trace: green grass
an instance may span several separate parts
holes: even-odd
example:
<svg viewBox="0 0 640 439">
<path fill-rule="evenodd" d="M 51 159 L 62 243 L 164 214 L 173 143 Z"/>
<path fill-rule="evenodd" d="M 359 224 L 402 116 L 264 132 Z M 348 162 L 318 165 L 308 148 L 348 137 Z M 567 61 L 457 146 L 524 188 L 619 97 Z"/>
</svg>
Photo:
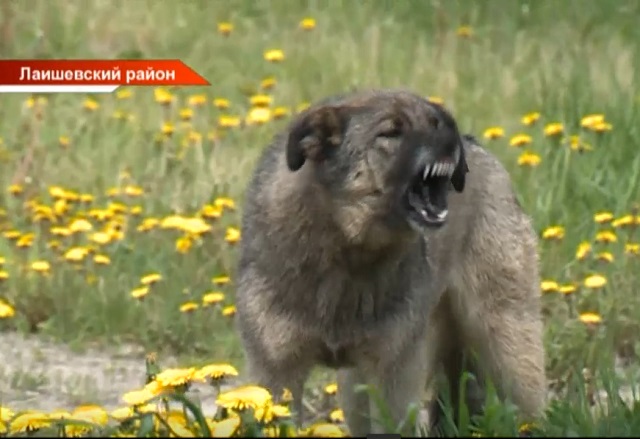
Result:
<svg viewBox="0 0 640 439">
<path fill-rule="evenodd" d="M 543 434 L 640 434 L 640 415 L 616 403 L 606 416 L 592 417 L 585 401 L 582 369 L 593 373 L 595 390 L 616 389 L 633 382 L 639 370 L 613 366 L 637 361 L 640 301 L 637 291 L 640 256 L 624 254 L 625 243 L 640 242 L 636 229 L 595 224 L 594 213 L 608 211 L 618 218 L 628 214 L 639 215 L 640 199 L 640 93 L 637 73 L 640 69 L 640 3 L 631 0 L 612 3 L 593 0 L 389 2 L 357 1 L 102 1 L 29 0 L 4 2 L 0 20 L 0 54 L 6 58 L 180 58 L 210 81 L 212 86 L 174 89 L 175 102 L 167 109 L 155 101 L 153 88 L 133 88 L 131 97 L 50 95 L 45 103 L 28 108 L 26 95 L 3 95 L 0 116 L 0 202 L 7 215 L 0 220 L 3 232 L 36 233 L 31 247 L 17 249 L 15 240 L 0 238 L 0 252 L 8 278 L 0 284 L 0 298 L 17 310 L 14 317 L 0 320 L 0 329 L 41 332 L 68 342 L 139 343 L 149 350 L 174 353 L 194 361 L 229 361 L 241 367 L 241 350 L 230 319 L 222 315 L 222 306 L 233 305 L 233 283 L 215 287 L 210 279 L 217 275 L 234 276 L 235 246 L 224 241 L 225 229 L 239 225 L 244 187 L 258 154 L 287 120 L 226 130 L 218 126 L 219 115 L 247 116 L 250 95 L 264 92 L 293 113 L 302 104 L 356 87 L 405 87 L 427 96 L 439 96 L 453 112 L 464 130 L 481 138 L 486 127 L 501 126 L 507 136 L 482 142 L 508 167 L 525 210 L 531 214 L 540 233 L 550 225 L 564 226 L 562 240 L 540 240 L 543 279 L 581 285 L 586 275 L 600 273 L 609 281 L 602 289 L 590 290 L 581 286 L 571 296 L 552 291 L 544 296 L 548 374 L 554 390 L 567 397 L 554 402 Z M 34 214 L 24 208 L 27 199 L 53 208 L 55 200 L 47 192 L 52 185 L 96 197 L 90 207 L 71 202 L 70 210 L 56 218 L 61 228 L 91 208 L 104 209 L 114 202 L 142 208 L 141 215 L 121 214 L 124 238 L 96 249 L 111 259 L 109 266 L 97 266 L 90 255 L 81 263 L 70 263 L 61 256 L 72 246 L 87 246 L 89 233 L 52 238 L 49 222 L 34 223 Z M 232 197 L 238 209 L 226 211 L 185 255 L 174 250 L 180 234 L 171 230 L 136 231 L 144 217 L 163 218 L 172 214 L 193 215 L 218 197 Z M 202 294 L 215 290 L 225 293 L 225 303 L 182 314 L 178 308 L 187 301 L 201 302 Z M 594 243 L 594 252 L 610 251 L 615 261 L 575 260 L 576 248 L 582 240 Z M 613 128 L 600 134 L 580 127 L 582 116 L 600 112 Z M 494 403 L 485 432 L 504 432 L 510 415 Z M 149 272 L 163 275 L 142 302 L 129 294 Z M 107 190 L 132 184 L 145 189 L 141 197 L 108 197 Z M 206 96 L 205 105 L 194 107 L 191 123 L 181 122 L 179 113 L 196 94 Z M 593 149 L 582 153 L 570 149 L 561 139 L 576 134 Z M 542 158 L 538 167 L 518 166 L 518 158 L 525 148 Z M 564 124 L 564 135 L 554 138 L 544 136 L 543 127 L 552 121 Z M 599 229 L 616 231 L 617 242 L 608 244 L 593 242 Z M 509 146 L 509 137 L 519 133 L 530 134 L 532 144 L 519 148 Z M 285 61 L 271 64 L 262 58 L 267 49 L 283 49 Z M 42 259 L 52 264 L 48 277 L 32 272 L 30 263 Z M 318 26 L 308 33 L 297 28 L 302 17 L 315 17 Z M 577 316 L 588 311 L 601 315 L 601 324 L 584 324 Z M 524 127 L 519 118 L 533 111 L 542 113 L 538 123 Z M 227 38 L 217 33 L 217 22 L 233 22 L 234 30 Z M 278 81 L 274 89 L 260 92 L 261 79 L 272 76 Z M 228 98 L 232 107 L 223 111 L 212 106 L 213 98 Z M 161 137 L 163 123 L 174 124 L 173 136 Z M 21 184 L 24 193 L 15 196 L 7 192 L 11 184 Z M 474 31 L 469 39 L 456 34 L 463 24 Z M 93 111 L 82 107 L 88 97 L 100 105 Z M 90 219 L 96 232 L 111 222 Z M 117 110 L 133 119 L 114 119 Z M 50 248 L 51 240 L 61 241 L 60 249 Z M 68 137 L 68 147 L 60 146 L 60 136 Z"/>
</svg>

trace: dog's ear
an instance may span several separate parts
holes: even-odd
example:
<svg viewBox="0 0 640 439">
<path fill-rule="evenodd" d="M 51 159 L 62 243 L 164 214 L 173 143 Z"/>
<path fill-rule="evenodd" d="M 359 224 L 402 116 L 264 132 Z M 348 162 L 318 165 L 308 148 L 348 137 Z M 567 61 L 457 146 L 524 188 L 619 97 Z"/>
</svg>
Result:
<svg viewBox="0 0 640 439">
<path fill-rule="evenodd" d="M 469 170 L 465 157 L 465 149 L 464 144 L 465 140 L 460 141 L 459 149 L 460 153 L 459 158 L 451 178 L 452 184 L 454 188 L 457 192 L 462 192 L 465 186 L 466 174 Z"/>
<path fill-rule="evenodd" d="M 348 107 L 328 105 L 307 110 L 294 120 L 289 130 L 286 148 L 286 159 L 287 165 L 291 171 L 296 171 L 302 167 L 307 159 L 317 162 L 323 161 L 333 149 L 339 147 L 342 143 L 349 120 L 350 111 Z"/>
</svg>

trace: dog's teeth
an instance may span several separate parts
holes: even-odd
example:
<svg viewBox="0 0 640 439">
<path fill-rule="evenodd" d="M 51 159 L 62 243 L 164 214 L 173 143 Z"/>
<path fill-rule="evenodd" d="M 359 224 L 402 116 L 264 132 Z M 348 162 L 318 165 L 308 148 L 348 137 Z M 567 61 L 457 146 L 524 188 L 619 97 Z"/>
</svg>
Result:
<svg viewBox="0 0 640 439">
<path fill-rule="evenodd" d="M 440 220 L 444 220 L 448 215 L 448 210 L 446 209 L 437 214 L 437 218 Z"/>
<path fill-rule="evenodd" d="M 449 163 L 447 167 L 447 176 L 451 177 L 453 173 L 454 169 L 454 165 L 451 163 Z"/>
<path fill-rule="evenodd" d="M 424 170 L 423 176 L 423 180 L 425 180 L 429 177 L 432 167 L 432 165 L 427 165 Z"/>
<path fill-rule="evenodd" d="M 442 163 L 439 162 L 435 164 L 435 175 L 440 176 L 442 171 Z"/>
</svg>

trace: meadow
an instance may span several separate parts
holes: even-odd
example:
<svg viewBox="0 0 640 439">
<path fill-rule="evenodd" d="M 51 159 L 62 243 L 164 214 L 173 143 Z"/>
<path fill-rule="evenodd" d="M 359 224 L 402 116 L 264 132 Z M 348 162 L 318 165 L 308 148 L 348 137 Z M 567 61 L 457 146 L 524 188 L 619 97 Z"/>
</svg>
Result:
<svg viewBox="0 0 640 439">
<path fill-rule="evenodd" d="M 175 436 L 264 434 L 345 435 L 331 374 L 321 371 L 314 378 L 309 403 L 316 418 L 304 431 L 292 432 L 287 404 L 273 405 L 263 390 L 242 384 L 242 351 L 234 329 L 234 271 L 244 188 L 259 152 L 296 112 L 326 95 L 364 87 L 406 87 L 451 109 L 463 130 L 473 134 L 504 163 L 511 174 L 520 200 L 539 231 L 548 376 L 552 401 L 545 419 L 531 425 L 519 425 L 511 408 L 490 396 L 485 416 L 450 428 L 449 434 L 485 436 L 533 435 L 640 436 L 640 404 L 635 403 L 639 348 L 640 173 L 640 5 L 637 1 L 547 0 L 298 1 L 5 0 L 0 6 L 0 55 L 4 58 L 179 58 L 210 81 L 211 87 L 167 88 L 120 88 L 111 95 L 2 95 L 0 113 L 0 336 L 15 334 L 49 340 L 72 349 L 59 361 L 74 365 L 74 352 L 130 345 L 139 347 L 140 383 L 122 396 L 118 407 L 108 407 L 98 394 L 52 411 L 34 403 L 30 411 L 19 410 L 0 392 L 0 435 L 55 434 L 151 435 L 171 432 Z M 195 381 L 210 383 L 208 398 L 227 409 L 206 416 L 184 392 Z M 24 345 L 9 342 L 0 353 L 0 366 L 9 364 Z M 175 367 L 161 372 L 162 358 L 175 358 Z M 0 375 L 6 389 L 15 384 L 15 376 Z M 184 408 L 169 408 L 168 398 Z"/>
</svg>

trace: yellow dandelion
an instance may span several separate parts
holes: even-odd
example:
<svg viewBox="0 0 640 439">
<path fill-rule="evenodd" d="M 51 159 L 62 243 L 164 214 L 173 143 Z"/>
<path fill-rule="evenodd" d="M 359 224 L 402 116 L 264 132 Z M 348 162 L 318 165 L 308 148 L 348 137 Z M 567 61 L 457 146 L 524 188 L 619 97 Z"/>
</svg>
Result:
<svg viewBox="0 0 640 439">
<path fill-rule="evenodd" d="M 581 127 L 586 128 L 592 127 L 593 125 L 604 122 L 605 118 L 603 114 L 590 114 L 583 117 L 580 122 Z"/>
<path fill-rule="evenodd" d="M 201 208 L 200 215 L 201 215 L 205 218 L 212 219 L 216 219 L 221 217 L 223 212 L 223 209 L 214 205 L 206 205 Z"/>
<path fill-rule="evenodd" d="M 110 243 L 113 239 L 113 235 L 107 232 L 103 231 L 99 232 L 92 233 L 89 237 L 89 240 L 95 243 L 102 245 Z"/>
<path fill-rule="evenodd" d="M 231 244 L 233 244 L 237 243 L 240 239 L 241 234 L 239 229 L 238 229 L 234 227 L 228 227 L 226 230 L 225 237 L 225 241 Z"/>
<path fill-rule="evenodd" d="M 149 287 L 144 286 L 146 287 L 140 287 L 135 289 L 131 291 L 130 295 L 135 299 L 143 299 L 149 292 Z"/>
<path fill-rule="evenodd" d="M 82 218 L 79 218 L 72 220 L 68 227 L 69 231 L 74 233 L 91 231 L 93 229 L 93 225 L 87 220 Z"/>
<path fill-rule="evenodd" d="M 0 265 L 4 265 L 6 262 L 6 258 L 4 257 L 0 257 Z"/>
<path fill-rule="evenodd" d="M 216 108 L 221 109 L 228 109 L 230 106 L 230 102 L 228 99 L 220 98 L 216 98 L 213 100 L 213 104 Z"/>
<path fill-rule="evenodd" d="M 595 240 L 596 242 L 607 243 L 612 243 L 617 242 L 617 237 L 615 233 L 613 231 L 609 230 L 602 230 L 596 234 Z"/>
<path fill-rule="evenodd" d="M 240 118 L 236 116 L 223 115 L 218 118 L 218 124 L 220 128 L 232 128 L 239 127 L 241 124 L 241 120 Z"/>
<path fill-rule="evenodd" d="M 276 120 L 281 119 L 286 117 L 290 115 L 290 111 L 289 109 L 285 107 L 280 106 L 274 108 L 272 114 L 273 119 Z"/>
<path fill-rule="evenodd" d="M 283 51 L 279 49 L 272 49 L 264 52 L 264 58 L 266 61 L 273 62 L 280 62 L 284 60 L 285 56 Z"/>
<path fill-rule="evenodd" d="M 592 247 L 590 243 L 586 241 L 584 241 L 579 244 L 577 249 L 576 252 L 576 259 L 581 261 L 585 259 L 590 254 Z"/>
<path fill-rule="evenodd" d="M 166 369 L 156 375 L 155 380 L 160 386 L 165 387 L 175 387 L 184 385 L 188 383 L 193 380 L 196 369 L 192 367 L 190 368 L 174 368 Z"/>
<path fill-rule="evenodd" d="M 16 246 L 19 248 L 28 248 L 32 246 L 34 238 L 34 234 L 32 233 L 28 233 L 21 236 L 20 237 L 16 242 Z"/>
<path fill-rule="evenodd" d="M 595 132 L 600 133 L 611 131 L 613 127 L 611 123 L 605 122 L 601 122 L 603 123 L 597 123 L 591 126 L 589 129 Z"/>
<path fill-rule="evenodd" d="M 560 226 L 552 226 L 545 229 L 542 234 L 542 238 L 546 240 L 559 240 L 563 239 L 565 235 L 565 231 L 564 227 Z"/>
<path fill-rule="evenodd" d="M 277 83 L 276 78 L 273 76 L 270 76 L 263 78 L 260 85 L 261 89 L 265 90 L 269 90 L 275 87 Z"/>
<path fill-rule="evenodd" d="M 212 284 L 220 286 L 225 285 L 230 283 L 232 279 L 228 276 L 224 275 L 220 275 L 212 278 Z"/>
<path fill-rule="evenodd" d="M 155 89 L 154 90 L 154 95 L 155 101 L 159 104 L 163 105 L 167 105 L 171 104 L 174 98 L 172 94 L 168 91 L 165 89 L 161 88 L 157 88 Z"/>
<path fill-rule="evenodd" d="M 92 405 L 85 405 L 79 406 L 75 408 L 72 414 L 73 418 L 102 426 L 106 425 L 108 421 L 108 414 L 106 410 L 100 406 L 91 404 Z"/>
<path fill-rule="evenodd" d="M 153 285 L 161 280 L 162 280 L 162 275 L 158 273 L 151 273 L 142 277 L 140 281 L 142 285 L 147 286 Z"/>
<path fill-rule="evenodd" d="M 438 96 L 427 96 L 427 101 L 433 104 L 439 105 L 443 105 L 444 103 L 444 99 Z M 298 108 L 299 112 L 308 107 L 310 105 L 307 103 L 302 103 Z"/>
<path fill-rule="evenodd" d="M 272 112 L 269 108 L 259 107 L 251 108 L 245 119 L 245 123 L 248 125 L 261 125 L 266 123 L 270 121 L 272 117 Z"/>
<path fill-rule="evenodd" d="M 124 194 L 130 197 L 136 197 L 140 196 L 144 194 L 144 189 L 141 187 L 133 185 L 127 185 L 123 190 Z M 122 206 L 121 209 L 124 208 L 124 210 L 126 210 L 126 206 Z M 111 205 L 113 206 L 115 203 Z"/>
<path fill-rule="evenodd" d="M 238 410 L 243 410 L 248 408 L 259 409 L 272 402 L 272 397 L 268 390 L 259 386 L 249 385 L 245 385 L 220 393 L 216 401 L 216 404 L 227 409 Z"/>
<path fill-rule="evenodd" d="M 70 140 L 68 136 L 59 136 L 58 141 L 59 145 L 64 148 L 67 148 L 70 144 Z"/>
<path fill-rule="evenodd" d="M 6 239 L 11 240 L 15 240 L 21 237 L 21 232 L 17 230 L 9 230 L 4 232 L 3 231 L 3 235 Z"/>
<path fill-rule="evenodd" d="M 0 299 L 0 319 L 4 319 L 11 318 L 15 316 L 15 310 L 12 306 Z"/>
<path fill-rule="evenodd" d="M 131 406 L 137 406 L 145 404 L 158 394 L 154 392 L 149 388 L 145 386 L 143 389 L 131 391 L 126 393 L 122 396 L 122 400 L 127 404 Z"/>
<path fill-rule="evenodd" d="M 532 142 L 532 137 L 526 134 L 515 134 L 510 140 L 509 145 L 513 147 L 519 147 L 531 144 Z"/>
<path fill-rule="evenodd" d="M 24 189 L 22 185 L 16 184 L 11 184 L 8 188 L 8 192 L 13 195 L 16 196 L 22 194 L 24 191 Z"/>
<path fill-rule="evenodd" d="M 192 312 L 198 309 L 200 305 L 194 302 L 187 302 L 183 304 L 182 304 L 179 309 L 181 313 L 187 313 Z"/>
<path fill-rule="evenodd" d="M 89 111 L 94 111 L 98 109 L 99 108 L 99 104 L 96 100 L 89 98 L 88 98 L 84 101 L 83 106 L 84 108 Z"/>
<path fill-rule="evenodd" d="M 586 288 L 593 289 L 598 289 L 604 287 L 607 283 L 607 278 L 602 275 L 598 274 L 594 274 L 589 276 L 584 279 L 583 284 Z"/>
<path fill-rule="evenodd" d="M 336 409 L 332 411 L 331 411 L 329 415 L 329 420 L 334 423 L 345 423 L 345 419 L 343 410 L 341 409 Z"/>
<path fill-rule="evenodd" d="M 612 227 L 617 228 L 626 227 L 634 225 L 638 225 L 637 224 L 633 215 L 625 215 L 612 221 Z"/>
<path fill-rule="evenodd" d="M 80 202 L 87 204 L 93 202 L 94 198 L 95 197 L 91 194 L 80 194 L 79 198 Z"/>
<path fill-rule="evenodd" d="M 179 115 L 180 119 L 184 121 L 188 121 L 192 119 L 193 117 L 193 109 L 191 108 L 184 108 L 179 111 Z"/>
<path fill-rule="evenodd" d="M 97 254 L 93 257 L 94 263 L 95 263 L 99 265 L 109 265 L 111 262 L 110 258 L 106 255 L 101 254 Z"/>
<path fill-rule="evenodd" d="M 234 210 L 236 207 L 235 201 L 231 198 L 227 197 L 219 197 L 214 200 L 214 206 L 231 210 Z"/>
<path fill-rule="evenodd" d="M 221 22 L 217 24 L 217 27 L 218 33 L 224 36 L 227 36 L 231 34 L 234 28 L 233 24 L 229 22 Z"/>
<path fill-rule="evenodd" d="M 177 239 L 175 245 L 176 251 L 182 254 L 186 254 L 191 248 L 193 244 L 193 240 L 190 236 L 186 235 L 188 236 L 184 236 Z"/>
<path fill-rule="evenodd" d="M 65 252 L 63 256 L 65 260 L 75 262 L 79 262 L 84 260 L 86 256 L 90 253 L 89 249 L 85 247 L 73 247 Z"/>
<path fill-rule="evenodd" d="M 593 150 L 593 147 L 587 143 L 582 141 L 579 135 L 572 135 L 567 138 L 563 140 L 563 143 L 568 144 L 571 150 L 581 152 L 589 151 Z"/>
<path fill-rule="evenodd" d="M 594 215 L 594 221 L 599 224 L 603 224 L 611 222 L 613 220 L 614 216 L 611 212 L 599 212 Z"/>
<path fill-rule="evenodd" d="M 558 292 L 564 295 L 569 295 L 575 293 L 577 290 L 577 286 L 573 284 L 564 284 L 559 287 Z"/>
<path fill-rule="evenodd" d="M 599 314 L 592 312 L 586 312 L 580 314 L 579 319 L 582 323 L 596 325 L 602 322 L 602 318 Z"/>
<path fill-rule="evenodd" d="M 549 280 L 545 280 L 541 282 L 541 290 L 543 293 L 556 292 L 558 291 L 559 287 L 558 283 L 554 281 Z"/>
<path fill-rule="evenodd" d="M 505 133 L 503 128 L 501 127 L 489 127 L 484 131 L 483 136 L 486 139 L 496 139 L 504 137 Z"/>
<path fill-rule="evenodd" d="M 216 381 L 221 380 L 230 376 L 238 376 L 238 372 L 236 368 L 228 364 L 211 364 L 201 368 L 195 372 L 194 379 L 202 381 L 208 379 Z"/>
<path fill-rule="evenodd" d="M 206 104 L 207 102 L 207 96 L 202 94 L 198 94 L 196 95 L 192 95 L 188 97 L 188 105 L 194 107 L 200 107 Z"/>
<path fill-rule="evenodd" d="M 133 94 L 132 90 L 127 88 L 121 88 L 116 91 L 116 98 L 120 100 L 130 99 Z"/>
<path fill-rule="evenodd" d="M 217 291 L 213 291 L 215 292 L 210 292 L 205 294 L 202 298 L 203 305 L 205 306 L 212 305 L 220 303 L 224 301 L 225 297 L 224 293 Z"/>
<path fill-rule="evenodd" d="M 254 95 L 250 97 L 250 102 L 251 106 L 256 107 L 268 107 L 271 105 L 272 101 L 272 97 L 268 95 L 260 94 L 258 95 Z"/>
<path fill-rule="evenodd" d="M 7 422 L 10 420 L 15 416 L 15 412 L 10 409 L 11 408 L 0 406 L 0 422 Z"/>
<path fill-rule="evenodd" d="M 16 416 L 10 423 L 10 433 L 29 433 L 37 431 L 50 425 L 50 419 L 46 414 L 35 411 L 27 411 Z"/>
<path fill-rule="evenodd" d="M 337 383 L 330 383 L 324 387 L 324 393 L 328 395 L 336 395 L 338 390 L 338 386 Z"/>
<path fill-rule="evenodd" d="M 43 260 L 40 260 L 32 262 L 31 267 L 32 270 L 41 273 L 47 273 L 50 271 L 51 267 L 50 263 L 47 261 Z"/>
<path fill-rule="evenodd" d="M 640 244 L 636 243 L 626 243 L 625 246 L 624 250 L 625 254 L 632 255 L 640 255 Z"/>
<path fill-rule="evenodd" d="M 316 423 L 304 431 L 304 436 L 311 437 L 347 437 L 346 433 L 341 429 L 338 425 L 330 423 Z"/>
<path fill-rule="evenodd" d="M 518 166 L 527 166 L 531 168 L 534 168 L 539 165 L 542 160 L 539 155 L 533 152 L 525 151 L 518 157 Z"/>
<path fill-rule="evenodd" d="M 262 423 L 268 424 L 272 422 L 277 419 L 283 419 L 291 417 L 291 413 L 288 407 L 281 405 L 272 405 L 270 404 L 263 407 L 259 408 L 255 410 L 254 415 L 255 419 Z"/>
<path fill-rule="evenodd" d="M 538 121 L 542 115 L 538 112 L 532 112 L 524 115 L 521 119 L 521 123 L 524 125 L 528 126 L 532 125 Z"/>
<path fill-rule="evenodd" d="M 9 274 L 8 272 L 4 270 L 0 270 L 0 281 L 3 281 L 8 279 L 9 278 Z"/>
<path fill-rule="evenodd" d="M 550 123 L 545 126 L 544 129 L 544 135 L 548 137 L 552 137 L 557 136 L 563 133 L 564 131 L 564 126 L 562 123 L 554 122 L 555 123 Z"/>
<path fill-rule="evenodd" d="M 600 252 L 595 255 L 595 259 L 599 261 L 604 262 L 610 263 L 614 261 L 614 257 L 612 253 L 608 252 Z"/>
<path fill-rule="evenodd" d="M 315 29 L 316 25 L 316 19 L 312 18 L 307 17 L 307 18 L 302 19 L 299 24 L 300 28 L 307 31 Z"/>
<path fill-rule="evenodd" d="M 461 25 L 463 26 L 459 26 L 456 32 L 457 36 L 461 37 L 462 38 L 469 38 L 473 36 L 473 30 L 471 26 L 465 25 Z"/>
<path fill-rule="evenodd" d="M 236 311 L 236 307 L 234 305 L 230 305 L 225 307 L 222 309 L 222 315 L 226 317 L 231 317 L 235 315 Z"/>
<path fill-rule="evenodd" d="M 151 230 L 155 228 L 160 224 L 160 220 L 156 218 L 145 218 L 142 222 L 137 228 L 138 231 L 142 232 Z"/>
</svg>

